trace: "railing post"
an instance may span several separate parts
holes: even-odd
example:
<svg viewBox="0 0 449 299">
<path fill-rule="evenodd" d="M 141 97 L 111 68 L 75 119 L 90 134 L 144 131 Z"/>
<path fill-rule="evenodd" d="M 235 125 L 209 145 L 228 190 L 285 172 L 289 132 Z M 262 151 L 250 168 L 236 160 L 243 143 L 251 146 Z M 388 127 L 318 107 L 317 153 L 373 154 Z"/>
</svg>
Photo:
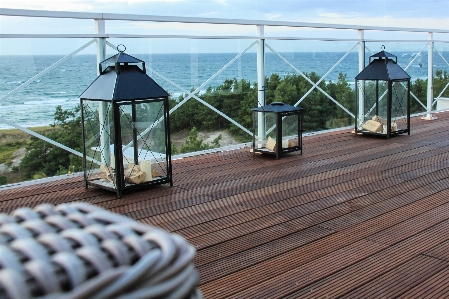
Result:
<svg viewBox="0 0 449 299">
<path fill-rule="evenodd" d="M 111 165 L 110 140 L 110 132 L 108 112 L 108 103 L 101 101 L 99 104 L 99 113 L 100 135 L 100 146 L 102 155 L 101 156 L 101 162 L 107 165 Z M 100 75 L 98 66 L 100 62 L 105 61 L 106 51 L 106 38 L 102 37 L 97 38 L 96 56 L 97 60 L 97 75 Z M 96 19 L 95 24 L 96 34 L 105 34 L 105 20 L 100 19 Z"/>
<path fill-rule="evenodd" d="M 430 120 L 436 119 L 436 117 L 432 117 L 431 110 L 432 112 L 433 94 L 433 49 L 434 45 L 433 38 L 433 32 L 428 32 L 428 37 L 429 41 L 428 46 L 428 73 L 427 94 L 427 110 L 426 108 L 427 113 L 425 117 L 421 117 L 423 118 L 421 119 Z"/>
<path fill-rule="evenodd" d="M 264 35 L 264 25 L 257 25 L 257 35 L 261 38 L 258 40 L 257 53 L 257 67 L 258 89 L 258 107 L 264 106 L 266 105 L 265 100 L 265 39 L 263 39 Z M 265 139 L 266 130 L 265 125 L 264 113 L 260 114 L 264 116 L 258 118 L 258 140 L 261 141 Z"/>
<path fill-rule="evenodd" d="M 358 30 L 359 43 L 358 48 L 358 66 L 359 74 L 365 67 L 365 49 L 364 30 Z M 357 124 L 363 124 L 364 122 L 364 90 L 363 90 L 357 86 L 355 86 L 356 92 L 358 92 L 358 112 L 356 116 L 358 118 L 355 120 Z M 359 81 L 363 89 L 364 85 L 363 81 Z"/>
</svg>

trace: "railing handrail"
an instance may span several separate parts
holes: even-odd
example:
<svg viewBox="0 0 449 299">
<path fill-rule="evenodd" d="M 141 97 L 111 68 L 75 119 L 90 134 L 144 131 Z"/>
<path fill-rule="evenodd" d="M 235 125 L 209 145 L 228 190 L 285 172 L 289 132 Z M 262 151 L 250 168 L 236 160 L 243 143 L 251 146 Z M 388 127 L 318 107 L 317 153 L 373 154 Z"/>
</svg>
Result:
<svg viewBox="0 0 449 299">
<path fill-rule="evenodd" d="M 449 30 L 434 28 L 417 28 L 395 27 L 371 26 L 336 24 L 284 21 L 255 20 L 245 19 L 233 19 L 215 18 L 193 17 L 169 16 L 144 15 L 134 14 L 100 13 L 79 12 L 59 11 L 35 10 L 0 8 L 0 15 L 8 16 L 27 17 L 62 18 L 103 20 L 132 21 L 170 22 L 177 23 L 200 23 L 211 24 L 234 25 L 278 26 L 291 27 L 297 27 L 321 29 L 337 29 L 360 30 L 385 31 L 420 32 L 449 33 Z"/>
<path fill-rule="evenodd" d="M 147 38 L 170 39 L 232 39 L 253 40 L 260 39 L 260 37 L 255 35 L 253 36 L 235 36 L 225 35 L 221 36 L 219 35 L 215 36 L 207 35 L 172 35 L 166 34 L 162 35 L 148 34 L 88 34 L 90 33 L 82 34 L 4 34 L 0 33 L 0 38 L 76 38 L 87 38 L 91 39 L 96 38 Z M 268 36 L 264 36 L 263 39 L 268 40 L 287 40 L 310 41 L 349 42 L 359 42 L 361 39 L 353 38 L 318 37 Z M 430 39 L 425 38 L 421 39 L 363 39 L 364 42 L 377 43 L 395 42 L 402 43 L 428 43 Z M 449 43 L 449 40 L 441 40 L 433 39 L 430 41 L 437 43 Z"/>
</svg>

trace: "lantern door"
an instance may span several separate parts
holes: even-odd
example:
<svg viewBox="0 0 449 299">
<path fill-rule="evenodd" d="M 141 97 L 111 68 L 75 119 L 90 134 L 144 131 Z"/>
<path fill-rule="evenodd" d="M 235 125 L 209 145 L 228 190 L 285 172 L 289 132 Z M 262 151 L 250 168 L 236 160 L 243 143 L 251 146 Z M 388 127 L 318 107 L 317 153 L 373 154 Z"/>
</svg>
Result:
<svg viewBox="0 0 449 299">
<path fill-rule="evenodd" d="M 390 137 L 390 136 L 405 133 L 409 133 L 410 129 L 410 86 L 409 81 L 393 81 L 371 80 L 356 80 L 357 87 L 356 114 L 356 132 L 366 134 L 380 135 Z"/>
<path fill-rule="evenodd" d="M 287 112 L 278 113 L 274 112 L 257 111 L 253 111 L 253 122 L 254 126 L 253 137 L 253 152 L 274 155 L 275 155 L 278 160 L 282 154 L 295 151 L 302 151 L 302 115 L 301 111 Z"/>
<path fill-rule="evenodd" d="M 136 100 L 124 103 L 118 103 L 118 111 L 120 119 L 120 138 L 116 142 L 121 144 L 116 149 L 116 154 L 121 155 L 120 159 L 116 159 L 116 161 L 121 160 L 121 165 L 124 189 L 129 188 L 134 188 L 138 185 L 148 185 L 166 183 L 171 183 L 171 153 L 166 100 L 161 98 L 160 100 L 142 101 Z"/>
<path fill-rule="evenodd" d="M 115 138 L 114 131 L 112 102 L 88 100 L 81 100 L 83 135 L 84 167 L 84 172 L 86 188 L 88 184 L 98 184 L 107 189 L 117 191 L 115 169 L 114 150 L 113 146 Z"/>
</svg>

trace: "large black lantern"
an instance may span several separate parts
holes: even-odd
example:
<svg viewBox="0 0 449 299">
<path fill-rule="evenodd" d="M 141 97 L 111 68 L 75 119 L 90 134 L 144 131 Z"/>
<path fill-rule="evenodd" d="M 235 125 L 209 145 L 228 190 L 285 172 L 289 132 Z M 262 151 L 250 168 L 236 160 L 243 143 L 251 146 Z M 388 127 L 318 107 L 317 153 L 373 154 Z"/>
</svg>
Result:
<svg viewBox="0 0 449 299">
<path fill-rule="evenodd" d="M 172 177 L 168 93 L 146 74 L 145 62 L 121 52 L 98 64 L 100 74 L 86 90 L 80 95 L 80 100 L 82 115 L 84 155 L 84 175 L 86 187 L 92 185 L 116 192 L 120 199 L 124 190 L 128 190 L 148 187 L 152 185 L 165 184 L 172 186 Z"/>
<path fill-rule="evenodd" d="M 303 108 L 296 107 L 280 102 L 273 102 L 271 104 L 252 109 L 253 113 L 253 121 L 254 125 L 253 134 L 253 145 L 252 149 L 254 154 L 259 153 L 264 154 L 275 155 L 277 160 L 283 154 L 299 150 L 302 155 L 302 114 Z"/>
<path fill-rule="evenodd" d="M 364 69 L 355 77 L 356 95 L 356 110 L 355 133 L 370 134 L 384 136 L 388 139 L 392 136 L 405 133 L 410 134 L 410 77 L 397 63 L 397 57 L 383 50 L 371 56 L 369 65 Z"/>
</svg>

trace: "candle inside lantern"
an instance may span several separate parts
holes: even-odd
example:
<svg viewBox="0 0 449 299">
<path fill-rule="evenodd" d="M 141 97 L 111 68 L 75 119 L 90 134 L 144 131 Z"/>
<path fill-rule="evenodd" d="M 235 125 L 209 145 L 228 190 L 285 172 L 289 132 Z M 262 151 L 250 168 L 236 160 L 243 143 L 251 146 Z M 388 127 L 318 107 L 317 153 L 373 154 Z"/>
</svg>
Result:
<svg viewBox="0 0 449 299">
<path fill-rule="evenodd" d="M 151 161 L 143 160 L 145 161 L 141 161 L 140 166 L 141 171 L 145 173 L 146 174 L 145 179 L 145 181 L 152 181 L 152 176 Z"/>
<path fill-rule="evenodd" d="M 114 168 L 115 170 L 115 156 L 116 155 L 112 154 L 110 156 L 110 167 Z"/>
</svg>

